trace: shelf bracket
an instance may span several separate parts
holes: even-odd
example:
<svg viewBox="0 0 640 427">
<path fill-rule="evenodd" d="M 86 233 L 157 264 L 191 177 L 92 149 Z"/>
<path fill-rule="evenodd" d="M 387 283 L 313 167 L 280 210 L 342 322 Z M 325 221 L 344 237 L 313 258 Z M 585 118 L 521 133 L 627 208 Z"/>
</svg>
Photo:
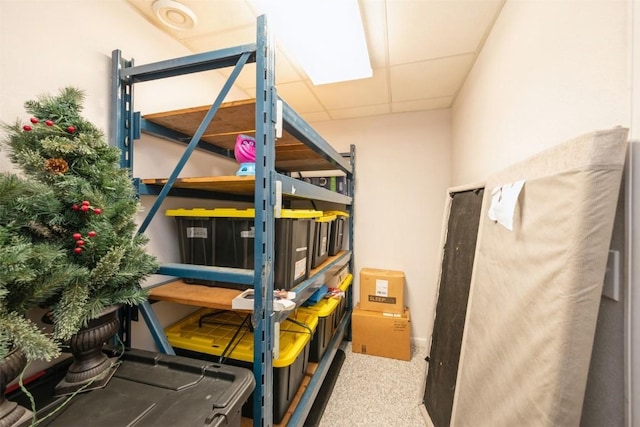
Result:
<svg viewBox="0 0 640 427">
<path fill-rule="evenodd" d="M 282 206 L 282 182 L 278 180 L 275 180 L 275 190 L 274 213 L 274 217 L 277 218 L 281 218 Z"/>
<path fill-rule="evenodd" d="M 283 105 L 282 101 L 278 99 L 276 102 L 276 118 L 275 127 L 276 135 L 276 139 L 281 138 L 282 138 L 283 128 Z"/>
</svg>

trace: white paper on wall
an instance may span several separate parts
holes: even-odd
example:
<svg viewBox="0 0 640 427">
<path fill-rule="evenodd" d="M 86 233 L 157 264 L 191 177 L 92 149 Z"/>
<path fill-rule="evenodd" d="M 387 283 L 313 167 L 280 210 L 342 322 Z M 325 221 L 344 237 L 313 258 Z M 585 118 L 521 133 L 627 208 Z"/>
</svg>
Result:
<svg viewBox="0 0 640 427">
<path fill-rule="evenodd" d="M 513 230 L 513 219 L 519 195 L 526 180 L 520 180 L 513 183 L 506 184 L 496 187 L 492 190 L 491 197 L 492 197 L 488 215 L 492 221 L 496 221 L 509 230 Z"/>
</svg>

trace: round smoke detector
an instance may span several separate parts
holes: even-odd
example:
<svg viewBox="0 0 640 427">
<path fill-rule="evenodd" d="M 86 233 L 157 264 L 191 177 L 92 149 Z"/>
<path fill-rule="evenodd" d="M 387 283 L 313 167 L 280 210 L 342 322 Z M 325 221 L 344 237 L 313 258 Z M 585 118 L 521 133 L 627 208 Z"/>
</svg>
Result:
<svg viewBox="0 0 640 427">
<path fill-rule="evenodd" d="M 154 15 L 159 19 L 161 23 L 170 28 L 177 30 L 187 30 L 195 27 L 197 23 L 197 18 L 194 12 L 186 6 L 174 0 L 156 0 L 152 7 Z"/>
</svg>

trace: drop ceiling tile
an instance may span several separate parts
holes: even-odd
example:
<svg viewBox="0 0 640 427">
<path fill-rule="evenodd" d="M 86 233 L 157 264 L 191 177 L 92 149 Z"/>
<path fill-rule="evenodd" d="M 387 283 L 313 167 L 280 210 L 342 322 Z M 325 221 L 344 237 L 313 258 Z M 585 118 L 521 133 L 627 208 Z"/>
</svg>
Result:
<svg viewBox="0 0 640 427">
<path fill-rule="evenodd" d="M 276 66 L 275 73 L 277 85 L 301 80 L 300 76 L 290 62 L 289 62 L 283 57 L 276 60 Z M 255 92 L 256 80 L 256 63 L 245 64 L 242 71 L 236 81 L 236 85 L 241 88 L 246 90 L 250 89 L 252 93 Z M 224 68 L 219 70 L 221 74 L 227 77 L 231 74 L 232 68 Z"/>
<path fill-rule="evenodd" d="M 502 7 L 504 0 L 463 0 L 429 1 L 413 0 L 409 1 L 395 0 L 387 0 L 387 7 L 390 66 L 471 52 L 475 52 L 481 45 L 492 23 Z"/>
<path fill-rule="evenodd" d="M 387 85 L 387 74 L 385 69 L 375 69 L 371 78 L 350 81 L 324 85 L 311 86 L 311 90 L 326 109 L 340 109 L 358 107 L 388 103 L 390 100 Z"/>
<path fill-rule="evenodd" d="M 372 68 L 380 68 L 387 66 L 387 26 L 385 2 L 378 0 L 360 0 L 360 9 L 364 26 L 365 35 Z"/>
<path fill-rule="evenodd" d="M 215 29 L 216 32 L 222 32 L 233 29 L 239 26 L 250 25 L 255 25 L 256 19 L 250 7 L 244 2 L 236 0 L 216 0 L 212 1 L 190 0 L 180 0 L 181 3 L 190 9 L 196 14 L 198 21 L 196 27 L 192 29 L 182 30 L 175 30 L 165 26 L 154 16 L 152 9 L 155 0 L 126 0 L 131 4 L 153 23 L 161 29 L 179 40 L 187 38 Z"/>
<path fill-rule="evenodd" d="M 390 113 L 390 109 L 389 104 L 381 104 L 377 105 L 371 105 L 363 107 L 350 108 L 329 110 L 329 114 L 332 119 L 344 119 L 388 114 Z"/>
<path fill-rule="evenodd" d="M 195 52 L 204 52 L 232 47 L 245 44 L 256 43 L 256 28 L 255 24 L 248 24 L 243 26 L 237 26 L 236 28 L 219 31 L 202 33 L 188 37 L 182 38 L 183 43 Z"/>
<path fill-rule="evenodd" d="M 331 118 L 327 112 L 316 112 L 312 113 L 303 113 L 299 115 L 308 123 L 313 123 L 318 122 L 327 121 L 331 120 Z"/>
<path fill-rule="evenodd" d="M 244 2 L 240 2 L 236 0 L 216 0 L 212 1 L 192 0 L 181 0 L 181 2 L 193 10 L 199 18 L 198 25 L 192 30 L 182 31 L 178 31 L 177 37 L 180 39 L 188 38 L 195 34 L 200 34 L 208 32 L 212 29 L 217 33 L 231 31 L 239 27 L 250 26 L 256 24 L 256 18 L 251 10 Z"/>
<path fill-rule="evenodd" d="M 276 47 L 276 85 L 281 96 L 307 120 L 316 121 L 425 109 L 448 108 L 466 77 L 476 55 L 475 50 L 480 48 L 505 0 L 359 0 L 371 62 L 374 74 L 372 78 L 326 85 L 313 86 L 304 72 L 278 43 Z M 154 0 L 125 0 L 148 21 L 195 52 L 202 52 L 255 42 L 257 9 L 254 0 L 177 0 L 192 8 L 198 14 L 199 24 L 194 30 L 182 31 L 171 30 L 161 25 L 151 12 Z M 238 96 L 255 97 L 255 64 L 247 64 L 237 80 L 229 100 Z M 229 76 L 231 67 L 215 71 L 218 75 Z"/>
<path fill-rule="evenodd" d="M 324 108 L 316 98 L 305 82 L 295 82 L 291 83 L 276 84 L 278 95 L 298 113 L 305 113 L 320 112 L 324 111 Z"/>
<path fill-rule="evenodd" d="M 392 102 L 399 102 L 438 97 L 454 96 L 466 77 L 473 63 L 474 57 L 473 53 L 451 57 L 391 67 L 390 72 L 390 82 L 392 94 Z"/>
<path fill-rule="evenodd" d="M 395 102 L 391 103 L 391 112 L 395 113 L 417 111 L 433 110 L 438 109 L 450 108 L 453 101 L 453 97 L 439 97 L 437 98 L 420 99 L 415 101 Z"/>
</svg>

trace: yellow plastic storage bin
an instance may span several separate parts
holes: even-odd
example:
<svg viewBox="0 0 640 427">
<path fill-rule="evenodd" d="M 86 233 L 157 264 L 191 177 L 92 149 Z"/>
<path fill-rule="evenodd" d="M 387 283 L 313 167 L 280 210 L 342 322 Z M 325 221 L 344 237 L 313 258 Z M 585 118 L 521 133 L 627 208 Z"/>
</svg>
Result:
<svg viewBox="0 0 640 427">
<path fill-rule="evenodd" d="M 166 216 L 175 217 L 178 231 L 181 262 L 200 265 L 249 269 L 254 269 L 255 210 L 227 208 L 199 209 L 174 209 L 166 211 Z M 311 266 L 315 219 L 322 215 L 321 211 L 311 210 L 283 209 L 281 217 L 275 220 L 274 288 L 279 289 L 290 289 L 309 277 Z M 214 286 L 235 288 L 244 290 L 252 286 L 186 278 L 185 282 Z"/>
<path fill-rule="evenodd" d="M 329 343 L 342 319 L 346 306 L 347 292 L 352 280 L 352 276 L 350 273 L 341 284 L 340 288 L 344 293 L 345 297 L 334 297 L 324 298 L 312 306 L 306 306 L 298 309 L 299 312 L 312 314 L 317 317 L 317 329 L 310 344 L 309 362 L 319 362 L 324 354 Z"/>
<path fill-rule="evenodd" d="M 253 369 L 254 339 L 251 324 L 251 313 L 208 309 L 201 309 L 165 329 L 166 336 L 178 355 L 213 361 Z M 318 319 L 313 313 L 296 312 L 280 324 L 280 335 L 279 358 L 273 360 L 273 400 L 274 422 L 279 423 L 284 416 L 304 377 L 308 361 L 310 340 L 317 327 Z M 249 398 L 243 408 L 243 416 L 252 418 L 252 398 Z"/>
<path fill-rule="evenodd" d="M 328 258 L 329 254 L 329 234 L 332 222 L 336 221 L 336 215 L 321 214 L 323 215 L 315 219 L 315 234 L 312 259 L 311 268 L 316 268 Z"/>
<path fill-rule="evenodd" d="M 343 248 L 344 236 L 346 233 L 349 215 L 347 212 L 339 211 L 325 211 L 324 215 L 335 215 L 336 219 L 330 223 L 328 256 L 334 256 Z"/>
</svg>

